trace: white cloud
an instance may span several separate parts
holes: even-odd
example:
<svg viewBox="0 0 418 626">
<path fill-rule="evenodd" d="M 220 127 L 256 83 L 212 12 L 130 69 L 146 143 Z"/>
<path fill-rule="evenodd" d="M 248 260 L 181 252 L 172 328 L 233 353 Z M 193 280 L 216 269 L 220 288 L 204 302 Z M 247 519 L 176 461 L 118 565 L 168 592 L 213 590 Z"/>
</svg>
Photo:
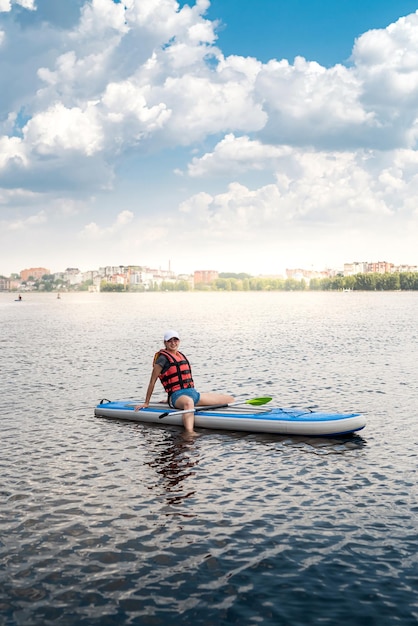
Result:
<svg viewBox="0 0 418 626">
<path fill-rule="evenodd" d="M 415 62 L 418 50 L 414 37 L 418 29 L 418 15 L 409 16 L 384 30 L 367 33 L 356 42 L 353 55 L 354 66 L 348 68 L 340 65 L 328 69 L 299 57 L 291 64 L 286 60 L 270 62 L 264 65 L 256 60 L 233 56 L 226 58 L 214 45 L 216 39 L 213 23 L 203 17 L 209 2 L 199 2 L 192 8 L 185 5 L 180 11 L 175 0 L 127 1 L 125 7 L 110 0 L 96 0 L 83 6 L 79 27 L 69 32 L 65 45 L 68 49 L 56 57 L 55 67 L 40 66 L 38 75 L 45 85 L 34 96 L 33 107 L 40 107 L 26 125 L 24 140 L 27 152 L 34 160 L 36 153 L 79 150 L 90 156 L 101 151 L 118 153 L 133 145 L 147 147 L 147 140 L 161 146 L 188 145 L 219 133 L 259 133 L 259 141 L 279 145 L 301 145 L 343 149 L 359 147 L 390 147 L 411 146 L 416 139 L 418 128 L 414 109 L 410 106 L 403 111 L 404 102 L 394 101 L 394 93 L 413 102 L 418 98 L 418 73 Z M 130 45 L 130 56 L 138 51 L 136 66 L 129 57 L 126 65 L 131 72 L 127 75 L 118 52 Z M 377 79 L 385 93 L 380 102 L 371 102 Z M 76 125 L 82 130 L 77 138 L 70 129 Z M 207 63 L 208 52 L 215 62 L 214 67 Z"/>
<path fill-rule="evenodd" d="M 287 61 L 271 61 L 264 66 L 258 75 L 255 87 L 256 94 L 264 103 L 263 109 L 268 113 L 268 120 L 260 135 L 271 142 L 342 148 L 355 145 L 362 146 L 364 133 L 375 125 L 373 111 L 366 111 L 360 101 L 361 89 L 361 82 L 354 68 L 346 68 L 340 65 L 327 69 L 314 62 L 308 62 L 300 57 L 295 59 L 294 65 L 290 65 Z"/>
<path fill-rule="evenodd" d="M 350 65 L 326 68 L 297 56 L 293 63 L 283 59 L 266 63 L 236 55 L 225 56 L 216 44 L 216 24 L 205 17 L 210 1 L 204 0 L 180 8 L 175 0 L 94 0 L 84 3 L 77 24 L 58 30 L 42 19 L 21 29 L 13 21 L 13 4 L 35 11 L 35 2 L 0 0 L 0 11 L 11 13 L 4 25 L 0 41 L 7 63 L 0 78 L 1 101 L 0 146 L 0 187 L 34 193 L 46 209 L 31 210 L 31 215 L 50 217 L 68 207 L 66 214 L 81 217 L 93 193 L 107 189 L 116 206 L 129 206 L 108 226 L 101 226 L 104 215 L 94 216 L 81 233 L 85 241 L 108 239 L 117 231 L 122 242 L 140 250 L 143 241 L 151 246 L 169 236 L 174 217 L 187 234 L 193 227 L 196 240 L 220 242 L 226 231 L 234 241 L 253 241 L 255 236 L 272 242 L 300 235 L 303 229 L 322 240 L 321 229 L 381 232 L 390 232 L 389 219 L 396 220 L 395 229 L 407 223 L 410 233 L 416 231 L 418 108 L 418 11 L 383 29 L 367 32 L 356 40 Z M 142 164 L 160 155 L 159 174 L 148 184 L 163 206 L 152 214 L 145 199 L 138 210 L 127 191 L 122 205 L 116 190 L 127 169 L 134 181 L 146 179 L 150 171 Z M 182 173 L 182 192 L 167 193 L 168 177 L 174 168 Z M 23 209 L 18 219 L 8 218 L 7 225 L 32 225 Z M 1 205 L 14 207 L 12 195 L 1 191 Z M 175 153 L 175 157 L 165 169 L 164 158 Z M 79 222 L 72 232 L 82 229 Z M 158 199 L 148 204 L 157 207 Z"/>
<path fill-rule="evenodd" d="M 126 146 L 137 143 L 145 136 L 163 127 L 172 114 L 165 104 L 159 103 L 152 106 L 147 105 L 148 88 L 135 85 L 130 80 L 118 83 L 112 83 L 108 85 L 102 99 L 101 108 L 103 124 L 106 128 L 106 135 L 110 140 L 111 148 L 117 144 Z"/>
<path fill-rule="evenodd" d="M 180 206 L 180 211 L 198 221 L 206 234 L 231 232 L 231 236 L 245 237 L 245 233 L 261 233 L 267 230 L 271 233 L 281 233 L 303 226 L 313 230 L 331 225 L 340 229 L 348 227 L 361 230 L 365 225 L 374 227 L 377 232 L 383 224 L 388 227 L 387 219 L 402 214 L 412 219 L 415 209 L 415 202 L 411 203 L 411 197 L 417 197 L 418 187 L 418 174 L 414 166 L 418 159 L 414 151 L 398 151 L 380 158 L 379 154 L 365 153 L 318 152 L 293 149 L 284 155 L 260 151 L 258 156 L 263 164 L 270 155 L 272 168 L 276 167 L 276 182 L 253 190 L 238 182 L 230 184 L 226 192 L 213 195 L 201 192 L 190 198 Z M 212 154 L 213 160 L 219 158 L 219 168 L 227 167 L 223 141 Z M 254 167 L 256 157 L 255 153 L 250 160 L 250 167 Z M 217 170 L 218 166 L 212 161 L 211 170 Z M 256 150 L 261 146 L 255 141 Z M 278 155 L 281 164 L 277 168 Z M 236 163 L 232 153 L 231 162 Z M 246 148 L 250 149 L 249 141 Z"/>
<path fill-rule="evenodd" d="M 35 0 L 0 0 L 0 12 L 11 12 L 13 5 L 19 5 L 27 9 L 31 10 L 35 10 L 36 6 L 35 5 Z"/>
<path fill-rule="evenodd" d="M 69 109 L 58 103 L 49 109 L 34 116 L 23 129 L 25 141 L 29 144 L 34 152 L 43 156 L 60 153 L 64 150 L 71 151 L 75 150 L 83 152 L 87 155 L 92 155 L 103 147 L 103 130 L 97 119 L 97 115 L 94 103 L 86 103 L 85 111 L 77 107 Z"/>
<path fill-rule="evenodd" d="M 124 226 L 132 221 L 134 215 L 131 211 L 125 210 L 118 214 L 116 224 L 118 226 Z"/>
<path fill-rule="evenodd" d="M 364 34 L 356 41 L 353 51 L 353 59 L 358 77 L 362 86 L 360 100 L 365 110 L 373 113 L 376 131 L 373 136 L 376 144 L 384 148 L 391 147 L 415 147 L 417 138 L 418 74 L 418 12 L 400 19 L 383 30 L 373 30 Z"/>
<path fill-rule="evenodd" d="M 410 198 L 418 193 L 418 153 L 413 150 L 399 150 L 382 153 L 378 151 L 364 151 L 346 152 L 309 150 L 284 146 L 272 146 L 244 137 L 237 138 L 232 134 L 227 136 L 216 145 L 213 151 L 191 161 L 188 172 L 191 177 L 214 176 L 226 173 L 245 179 L 245 172 L 253 170 L 270 171 L 275 176 L 279 200 L 275 190 L 268 203 L 277 208 L 273 213 L 281 220 L 307 219 L 322 222 L 337 222 L 339 213 L 348 219 L 365 214 L 377 214 L 392 215 L 410 206 Z M 208 206 L 214 206 L 216 200 L 210 196 L 205 196 Z M 182 211 L 188 210 L 189 200 L 182 207 Z M 259 189 L 265 199 L 265 186 Z"/>
<path fill-rule="evenodd" d="M 179 6 L 176 0 L 139 0 L 125 0 L 126 11 L 125 16 L 128 24 L 151 33 L 153 38 L 158 37 L 161 43 L 166 43 L 174 37 L 178 40 L 187 40 L 193 44 L 199 44 L 201 40 L 205 43 L 211 43 L 215 40 L 215 36 L 212 23 L 202 17 L 210 5 L 209 0 L 200 0 L 192 7 L 185 5 L 179 10 Z"/>
<path fill-rule="evenodd" d="M 102 228 L 94 222 L 87 224 L 79 235 L 83 239 L 94 239 L 112 238 L 117 232 L 120 237 L 120 231 L 122 230 L 132 222 L 134 215 L 131 211 L 125 210 L 118 214 L 113 224 L 107 227 Z"/>
<path fill-rule="evenodd" d="M 32 215 L 24 219 L 18 219 L 13 221 L 9 223 L 8 228 L 9 231 L 25 230 L 29 227 L 39 225 L 44 223 L 47 221 L 47 217 L 45 211 L 40 211 L 38 214 Z"/>
<path fill-rule="evenodd" d="M 276 172 L 276 182 L 254 188 L 237 181 L 229 184 L 225 191 L 217 193 L 198 192 L 180 204 L 177 214 L 169 210 L 161 215 L 134 214 L 128 228 L 120 227 L 113 236 L 119 220 L 115 219 L 111 227 L 99 227 L 96 222 L 85 227 L 83 235 L 87 241 L 106 238 L 114 253 L 124 259 L 125 250 L 160 266 L 163 252 L 168 245 L 167 254 L 177 266 L 195 268 L 206 263 L 224 270 L 258 272 L 269 267 L 273 272 L 276 262 L 279 266 L 317 262 L 318 269 L 330 265 L 330 258 L 343 254 L 348 261 L 354 255 L 366 259 L 383 247 L 394 255 L 393 240 L 399 238 L 410 247 L 418 231 L 415 199 L 418 191 L 418 176 L 414 167 L 418 156 L 412 151 L 398 151 L 390 156 L 366 153 L 313 152 L 292 149 Z M 174 233 L 176 242 L 174 259 L 168 242 Z M 406 222 L 409 226 L 407 235 L 403 233 Z"/>
<path fill-rule="evenodd" d="M 14 189 L 0 189 L 0 205 L 13 209 L 17 206 L 25 205 L 28 206 L 35 202 L 38 198 L 38 194 L 21 189 L 16 188 Z M 6 223 L 4 221 L 2 225 L 6 227 Z"/>
<path fill-rule="evenodd" d="M 21 139 L 17 137 L 10 137 L 4 136 L 0 138 L 0 171 L 9 161 L 19 162 L 23 165 L 28 165 L 28 160 L 25 151 L 25 147 Z"/>
<path fill-rule="evenodd" d="M 273 169 L 275 163 L 282 159 L 287 157 L 291 152 L 291 148 L 287 146 L 273 146 L 264 144 L 257 140 L 252 140 L 247 136 L 237 137 L 232 133 L 225 136 L 215 147 L 213 153 L 207 153 L 200 157 L 194 157 L 188 167 L 188 174 L 193 177 L 223 174 L 227 171 L 231 174 L 235 172 L 246 171 L 252 169 L 256 170 Z"/>
<path fill-rule="evenodd" d="M 111 0 L 92 0 L 84 5 L 81 16 L 80 25 L 77 31 L 78 36 L 87 37 L 101 37 L 111 29 L 121 33 L 128 31 L 125 20 L 125 8 L 123 3 L 116 3 Z"/>
</svg>

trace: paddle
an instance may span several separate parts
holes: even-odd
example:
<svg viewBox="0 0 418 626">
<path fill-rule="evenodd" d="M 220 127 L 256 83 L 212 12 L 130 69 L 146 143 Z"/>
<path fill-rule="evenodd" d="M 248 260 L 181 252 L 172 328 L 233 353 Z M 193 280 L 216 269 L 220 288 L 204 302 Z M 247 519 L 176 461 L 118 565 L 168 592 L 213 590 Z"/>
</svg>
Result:
<svg viewBox="0 0 418 626">
<path fill-rule="evenodd" d="M 227 404 L 212 405 L 210 406 L 195 407 L 191 409 L 170 412 L 166 412 L 158 416 L 160 420 L 161 419 L 167 416 L 178 415 L 186 413 L 217 409 L 221 408 L 225 408 L 240 405 L 247 404 L 255 406 L 260 406 L 265 404 L 271 401 L 273 399 L 270 397 L 261 397 L 257 398 L 251 399 L 244 401 L 240 401 Z"/>
</svg>

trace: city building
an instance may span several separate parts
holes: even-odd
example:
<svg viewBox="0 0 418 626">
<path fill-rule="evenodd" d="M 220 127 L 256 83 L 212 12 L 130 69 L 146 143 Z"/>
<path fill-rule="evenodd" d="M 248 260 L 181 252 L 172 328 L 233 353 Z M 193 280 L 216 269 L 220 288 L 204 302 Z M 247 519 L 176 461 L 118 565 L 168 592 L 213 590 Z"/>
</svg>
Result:
<svg viewBox="0 0 418 626">
<path fill-rule="evenodd" d="M 30 279 L 39 280 L 45 275 L 50 275 L 50 270 L 45 268 L 37 267 L 39 268 L 35 268 L 25 269 L 20 272 L 20 274 L 21 280 L 26 282 Z"/>
<path fill-rule="evenodd" d="M 380 274 L 391 273 L 393 266 L 393 264 L 385 261 L 384 262 L 378 261 L 380 262 L 374 262 L 368 263 L 368 269 L 367 273 L 378 273 Z"/>
<path fill-rule="evenodd" d="M 416 265 L 410 266 L 412 265 L 400 265 L 398 266 L 393 266 L 392 271 L 392 272 L 401 273 L 414 273 L 418 272 L 418 266 Z"/>
<path fill-rule="evenodd" d="M 20 274 L 13 274 L 9 277 L 0 276 L 0 291 L 22 290 L 27 291 L 38 291 L 54 289 L 82 289 L 87 288 L 92 291 L 99 291 L 104 283 L 123 285 L 125 290 L 140 291 L 175 287 L 184 288 L 183 282 L 191 289 L 198 285 L 209 285 L 219 278 L 219 272 L 215 270 L 197 270 L 190 274 L 175 275 L 169 264 L 168 269 L 158 269 L 137 265 L 118 265 L 101 267 L 95 270 L 81 271 L 77 268 L 69 267 L 64 271 L 51 274 L 49 269 L 40 267 L 21 270 Z M 385 274 L 390 273 L 418 273 L 418 266 L 405 264 L 397 265 L 384 261 L 373 262 L 361 261 L 355 261 L 348 263 L 344 263 L 343 270 L 339 270 L 327 268 L 322 271 L 299 268 L 288 268 L 285 272 L 285 278 L 309 282 L 314 279 L 332 278 L 343 273 L 345 277 L 371 273 Z M 47 282 L 43 281 L 43 276 L 47 276 Z M 268 278 L 272 276 L 263 276 L 259 278 Z"/>
<path fill-rule="evenodd" d="M 0 277 L 0 291 L 10 290 L 10 283 L 11 282 L 9 278 Z"/>
<path fill-rule="evenodd" d="M 215 280 L 218 279 L 219 275 L 218 271 L 212 270 L 199 270 L 194 272 L 194 284 L 204 283 L 206 284 L 210 283 Z"/>
<path fill-rule="evenodd" d="M 343 270 L 344 277 L 345 276 L 353 276 L 360 273 L 367 273 L 368 271 L 368 263 L 366 262 L 353 262 L 351 263 L 344 263 Z"/>
<path fill-rule="evenodd" d="M 321 272 L 314 270 L 308 270 L 297 268 L 299 269 L 286 269 L 286 276 L 288 279 L 301 280 L 303 279 L 309 281 L 315 278 L 326 278 L 330 276 L 330 270 L 325 270 Z"/>
</svg>

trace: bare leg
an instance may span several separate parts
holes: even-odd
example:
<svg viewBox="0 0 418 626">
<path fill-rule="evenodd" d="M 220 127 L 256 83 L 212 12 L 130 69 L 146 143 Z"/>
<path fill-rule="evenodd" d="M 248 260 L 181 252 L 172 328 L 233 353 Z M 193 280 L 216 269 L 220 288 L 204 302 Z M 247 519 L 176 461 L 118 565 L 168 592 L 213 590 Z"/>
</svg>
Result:
<svg viewBox="0 0 418 626">
<path fill-rule="evenodd" d="M 193 409 L 195 405 L 191 397 L 185 396 L 181 396 L 176 400 L 175 407 L 181 410 Z M 194 412 L 190 412 L 192 413 L 187 413 L 183 414 L 182 418 L 185 431 L 189 434 L 195 434 L 194 429 Z"/>
<path fill-rule="evenodd" d="M 201 393 L 199 401 L 197 406 L 207 406 L 221 404 L 228 404 L 234 402 L 234 397 L 226 394 L 216 393 L 208 392 L 210 393 Z"/>
</svg>

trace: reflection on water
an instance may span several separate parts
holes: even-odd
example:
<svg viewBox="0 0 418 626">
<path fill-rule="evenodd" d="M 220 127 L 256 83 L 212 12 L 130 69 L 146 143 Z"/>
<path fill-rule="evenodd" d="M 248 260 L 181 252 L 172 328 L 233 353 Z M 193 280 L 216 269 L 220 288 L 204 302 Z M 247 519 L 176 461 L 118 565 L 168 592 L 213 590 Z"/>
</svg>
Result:
<svg viewBox="0 0 418 626">
<path fill-rule="evenodd" d="M 196 445 L 197 439 L 183 432 L 172 434 L 171 442 L 165 444 L 163 448 L 156 453 L 152 460 L 146 461 L 146 465 L 155 470 L 158 476 L 163 480 L 158 480 L 155 486 L 149 489 L 157 488 L 165 492 L 167 503 L 171 508 L 182 504 L 182 501 L 194 495 L 196 490 L 188 490 L 184 488 L 186 483 L 195 475 L 193 468 L 199 463 L 199 451 Z M 190 517 L 193 515 L 185 513 L 183 509 L 170 509 L 165 513 L 168 515 L 181 515 L 186 517 Z"/>
<path fill-rule="evenodd" d="M 292 437 L 286 436 L 271 436 L 270 440 L 266 439 L 265 436 L 259 436 L 259 442 L 266 441 L 271 441 L 276 447 L 279 443 L 282 445 L 305 450 L 309 453 L 318 454 L 342 454 L 349 453 L 356 450 L 360 450 L 367 445 L 367 440 L 357 433 L 352 435 L 333 437 L 306 437 L 296 436 Z"/>
<path fill-rule="evenodd" d="M 103 626 L 138 625 L 225 626 L 232 624 L 355 626 L 359 624 L 414 626 L 418 623 L 417 579 L 418 503 L 416 453 L 418 390 L 416 383 L 418 355 L 415 327 L 418 294 L 236 294 L 67 294 L 60 300 L 46 294 L 29 294 L 17 307 L 7 294 L 0 294 L 2 404 L 0 466 L 2 479 L 0 505 L 0 622 L 12 626 Z M 250 397 L 272 395 L 275 405 L 366 412 L 367 428 L 350 438 L 309 438 L 201 430 L 197 439 L 185 439 L 180 428 L 94 418 L 93 408 L 100 398 L 144 398 L 152 358 L 163 328 L 178 326 L 200 388 Z"/>
</svg>

